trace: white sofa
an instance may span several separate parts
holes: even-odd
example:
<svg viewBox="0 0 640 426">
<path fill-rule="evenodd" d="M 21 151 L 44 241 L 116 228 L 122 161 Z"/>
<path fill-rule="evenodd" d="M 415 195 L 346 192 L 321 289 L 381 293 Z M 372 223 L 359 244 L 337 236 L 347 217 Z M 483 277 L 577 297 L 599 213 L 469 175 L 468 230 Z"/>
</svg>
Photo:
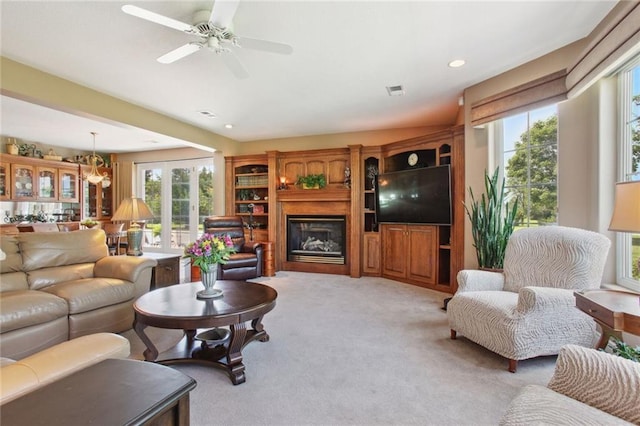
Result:
<svg viewBox="0 0 640 426">
<path fill-rule="evenodd" d="M 87 367 L 98 363 L 109 358 L 127 358 L 130 353 L 130 344 L 127 339 L 119 335 L 111 333 L 95 333 L 60 343 L 17 361 L 6 358 L 1 358 L 2 364 L 0 371 L 0 405 L 15 399 L 32 391 Z"/>
<path fill-rule="evenodd" d="M 532 385 L 525 386 L 511 402 L 500 422 L 502 426 L 543 424 L 564 425 L 601 425 L 640 424 L 640 364 L 605 352 L 573 345 L 567 345 L 561 349 L 554 374 L 547 387 Z"/>
<path fill-rule="evenodd" d="M 592 346 L 597 336 L 596 326 L 592 318 L 576 308 L 574 291 L 600 287 L 605 263 L 611 240 L 600 234 L 582 229 L 554 226 L 520 229 L 513 233 L 507 245 L 504 263 L 504 272 L 493 272 L 478 270 L 463 270 L 457 275 L 459 289 L 447 305 L 447 314 L 453 340 L 460 334 L 509 360 L 509 371 L 516 372 L 517 361 L 544 355 L 556 355 L 565 344 Z"/>
</svg>

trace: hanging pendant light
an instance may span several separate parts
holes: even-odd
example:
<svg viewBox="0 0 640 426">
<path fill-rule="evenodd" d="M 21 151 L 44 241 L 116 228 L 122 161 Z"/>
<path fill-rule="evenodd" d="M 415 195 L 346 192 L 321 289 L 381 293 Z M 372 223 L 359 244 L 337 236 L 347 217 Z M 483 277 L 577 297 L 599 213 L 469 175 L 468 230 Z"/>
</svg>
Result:
<svg viewBox="0 0 640 426">
<path fill-rule="evenodd" d="M 90 132 L 93 137 L 93 153 L 90 157 L 91 168 L 89 174 L 84 174 L 83 178 L 92 184 L 97 184 L 101 182 L 106 178 L 108 178 L 108 174 L 106 172 L 102 174 L 98 173 L 97 167 L 98 157 L 95 152 L 95 142 L 96 132 Z"/>
</svg>

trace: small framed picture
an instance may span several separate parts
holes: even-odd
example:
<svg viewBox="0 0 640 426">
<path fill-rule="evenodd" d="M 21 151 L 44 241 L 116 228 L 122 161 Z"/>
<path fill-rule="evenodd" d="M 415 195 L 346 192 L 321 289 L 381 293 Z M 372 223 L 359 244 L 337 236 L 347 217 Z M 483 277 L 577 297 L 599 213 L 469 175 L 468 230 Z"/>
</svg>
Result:
<svg viewBox="0 0 640 426">
<path fill-rule="evenodd" d="M 262 205 L 254 205 L 253 212 L 255 214 L 260 214 L 264 213 L 264 206 Z"/>
</svg>

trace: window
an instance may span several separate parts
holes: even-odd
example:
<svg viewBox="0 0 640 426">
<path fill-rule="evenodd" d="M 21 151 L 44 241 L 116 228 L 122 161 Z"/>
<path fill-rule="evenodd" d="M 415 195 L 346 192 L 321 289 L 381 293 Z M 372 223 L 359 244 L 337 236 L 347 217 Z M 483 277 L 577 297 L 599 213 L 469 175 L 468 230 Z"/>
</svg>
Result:
<svg viewBox="0 0 640 426">
<path fill-rule="evenodd" d="M 185 245 L 196 239 L 203 232 L 203 218 L 213 214 L 213 161 L 209 159 L 138 164 L 138 188 L 137 192 L 149 206 L 155 217 L 146 223 L 143 245 L 149 251 L 172 252 L 182 252 Z"/>
<path fill-rule="evenodd" d="M 626 66 L 622 68 L 618 75 L 619 112 L 620 111 L 618 130 L 618 181 L 640 180 L 640 57 L 637 57 Z M 640 234 L 622 233 L 617 233 L 616 241 L 617 245 L 617 278 L 618 284 L 640 291 L 640 272 L 637 267 L 640 256 Z"/>
<path fill-rule="evenodd" d="M 520 203 L 517 218 L 518 226 L 526 227 L 553 224 L 557 223 L 557 106 L 553 105 L 495 121 L 491 125 L 491 139 L 494 155 L 493 168 L 500 167 L 500 172 L 504 175 L 508 201 L 517 197 Z"/>
</svg>

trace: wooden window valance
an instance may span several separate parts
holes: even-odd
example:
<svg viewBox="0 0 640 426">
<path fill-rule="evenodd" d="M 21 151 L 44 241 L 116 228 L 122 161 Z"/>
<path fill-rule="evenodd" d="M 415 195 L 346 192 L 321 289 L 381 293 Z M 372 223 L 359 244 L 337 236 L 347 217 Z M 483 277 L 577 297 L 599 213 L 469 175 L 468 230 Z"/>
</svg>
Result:
<svg viewBox="0 0 640 426">
<path fill-rule="evenodd" d="M 588 37 L 589 41 L 586 47 L 573 64 L 568 70 L 567 81 L 568 96 L 573 97 L 578 95 L 592 84 L 619 66 L 632 55 L 640 51 L 640 3 L 636 1 L 620 1 L 591 33 Z"/>
<path fill-rule="evenodd" d="M 478 125 L 490 122 L 495 120 L 527 111 L 551 104 L 559 102 L 567 98 L 566 77 L 566 70 L 561 70 L 556 72 L 476 102 L 471 107 L 471 125 Z"/>
</svg>

